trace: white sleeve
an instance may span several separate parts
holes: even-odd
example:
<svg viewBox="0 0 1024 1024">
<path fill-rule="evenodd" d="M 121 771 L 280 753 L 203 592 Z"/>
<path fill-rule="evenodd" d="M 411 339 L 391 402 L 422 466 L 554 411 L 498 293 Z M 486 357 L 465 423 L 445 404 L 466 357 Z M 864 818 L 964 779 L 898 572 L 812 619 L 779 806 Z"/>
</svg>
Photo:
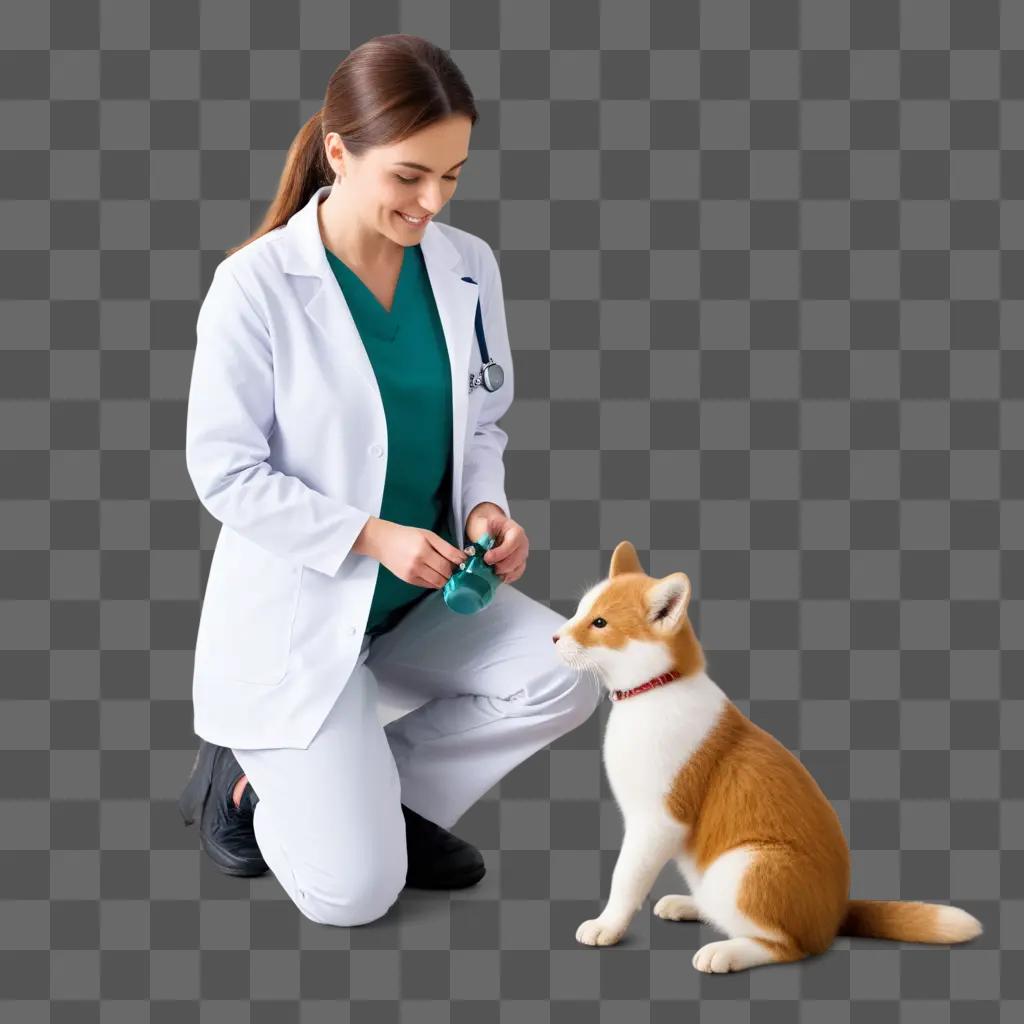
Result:
<svg viewBox="0 0 1024 1024">
<path fill-rule="evenodd" d="M 322 494 L 297 477 L 273 469 L 267 461 L 274 422 L 272 354 L 268 329 L 231 270 L 219 264 L 198 315 L 196 346 L 187 409 L 185 454 L 187 470 L 202 504 L 218 521 L 275 555 L 331 576 L 338 570 L 371 513 Z"/>
<path fill-rule="evenodd" d="M 486 246 L 480 285 L 481 311 L 489 357 L 501 365 L 504 375 L 503 385 L 494 392 L 488 392 L 481 383 L 479 390 L 483 393 L 477 424 L 464 456 L 462 483 L 463 516 L 467 517 L 474 506 L 486 500 L 500 506 L 507 515 L 511 515 L 504 487 L 505 473 L 503 455 L 508 438 L 497 422 L 508 410 L 513 400 L 514 390 L 513 366 L 505 314 L 502 283 L 496 258 L 490 246 Z M 474 337 L 470 367 L 475 371 L 480 360 L 478 345 Z M 459 526 L 464 531 L 465 523 Z"/>
</svg>

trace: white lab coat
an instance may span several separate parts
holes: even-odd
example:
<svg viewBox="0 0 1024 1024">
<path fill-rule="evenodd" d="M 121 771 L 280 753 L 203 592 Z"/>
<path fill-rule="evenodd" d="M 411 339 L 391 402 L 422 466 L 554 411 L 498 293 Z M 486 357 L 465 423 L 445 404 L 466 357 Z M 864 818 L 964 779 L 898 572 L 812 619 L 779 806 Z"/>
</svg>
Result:
<svg viewBox="0 0 1024 1024">
<path fill-rule="evenodd" d="M 373 368 L 325 254 L 317 220 L 317 205 L 332 188 L 324 185 L 290 220 L 220 262 L 198 315 L 196 349 L 188 403 L 185 450 L 187 469 L 202 504 L 222 525 L 213 555 L 196 639 L 193 684 L 194 730 L 201 737 L 230 748 L 307 747 L 343 688 L 359 656 L 380 564 L 350 548 L 370 515 L 380 515 L 388 455 L 387 421 Z M 452 380 L 453 462 L 451 505 L 453 534 L 464 544 L 465 515 L 479 502 L 492 501 L 509 513 L 502 457 L 508 435 L 496 424 L 513 401 L 513 371 L 498 264 L 488 243 L 466 231 L 431 220 L 423 231 L 421 247 L 448 349 Z M 482 364 L 473 324 L 479 296 L 489 354 L 505 369 L 504 385 L 493 393 L 480 386 L 469 393 L 469 378 Z"/>
</svg>

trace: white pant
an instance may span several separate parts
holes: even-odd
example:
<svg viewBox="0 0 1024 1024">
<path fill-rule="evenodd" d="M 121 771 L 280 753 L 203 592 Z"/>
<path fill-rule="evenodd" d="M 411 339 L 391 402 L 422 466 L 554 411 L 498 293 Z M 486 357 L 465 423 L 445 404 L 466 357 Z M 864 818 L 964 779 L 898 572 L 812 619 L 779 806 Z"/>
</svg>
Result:
<svg viewBox="0 0 1024 1024">
<path fill-rule="evenodd" d="M 405 885 L 407 861 L 402 804 L 449 830 L 465 811 L 517 764 L 585 721 L 598 706 L 602 692 L 595 678 L 565 665 L 557 656 L 551 637 L 566 618 L 510 585 L 500 584 L 489 606 L 471 617 L 454 613 L 444 605 L 440 588 L 426 597 L 390 631 L 372 640 L 365 636 L 357 664 L 334 706 L 308 748 L 232 749 L 259 798 L 254 815 L 255 835 L 263 857 L 284 889 L 306 917 L 319 923 L 349 926 L 373 921 L 388 911 Z M 422 704 L 384 725 L 378 702 L 378 683 L 393 696 Z"/>
</svg>

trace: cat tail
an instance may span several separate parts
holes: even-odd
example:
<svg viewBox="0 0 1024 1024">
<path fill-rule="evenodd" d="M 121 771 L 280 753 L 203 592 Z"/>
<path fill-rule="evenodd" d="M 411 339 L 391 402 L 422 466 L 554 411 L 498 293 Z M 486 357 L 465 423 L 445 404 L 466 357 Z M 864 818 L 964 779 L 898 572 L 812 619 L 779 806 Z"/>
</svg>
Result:
<svg viewBox="0 0 1024 1024">
<path fill-rule="evenodd" d="M 839 935 L 866 937 L 900 941 L 944 944 L 966 942 L 982 933 L 982 924 L 972 915 L 960 908 L 943 904 L 915 901 L 852 899 L 848 901 L 847 912 L 838 930 Z"/>
</svg>

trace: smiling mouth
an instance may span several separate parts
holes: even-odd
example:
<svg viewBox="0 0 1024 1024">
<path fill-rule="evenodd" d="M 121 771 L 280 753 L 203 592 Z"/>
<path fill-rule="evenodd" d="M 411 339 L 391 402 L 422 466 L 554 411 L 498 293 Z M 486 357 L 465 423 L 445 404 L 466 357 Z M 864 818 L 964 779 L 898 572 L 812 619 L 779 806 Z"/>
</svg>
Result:
<svg viewBox="0 0 1024 1024">
<path fill-rule="evenodd" d="M 426 215 L 416 220 L 410 219 L 409 215 L 404 214 L 402 211 L 395 211 L 403 221 L 411 226 L 421 226 L 427 222 L 430 218 L 430 215 Z"/>
</svg>

